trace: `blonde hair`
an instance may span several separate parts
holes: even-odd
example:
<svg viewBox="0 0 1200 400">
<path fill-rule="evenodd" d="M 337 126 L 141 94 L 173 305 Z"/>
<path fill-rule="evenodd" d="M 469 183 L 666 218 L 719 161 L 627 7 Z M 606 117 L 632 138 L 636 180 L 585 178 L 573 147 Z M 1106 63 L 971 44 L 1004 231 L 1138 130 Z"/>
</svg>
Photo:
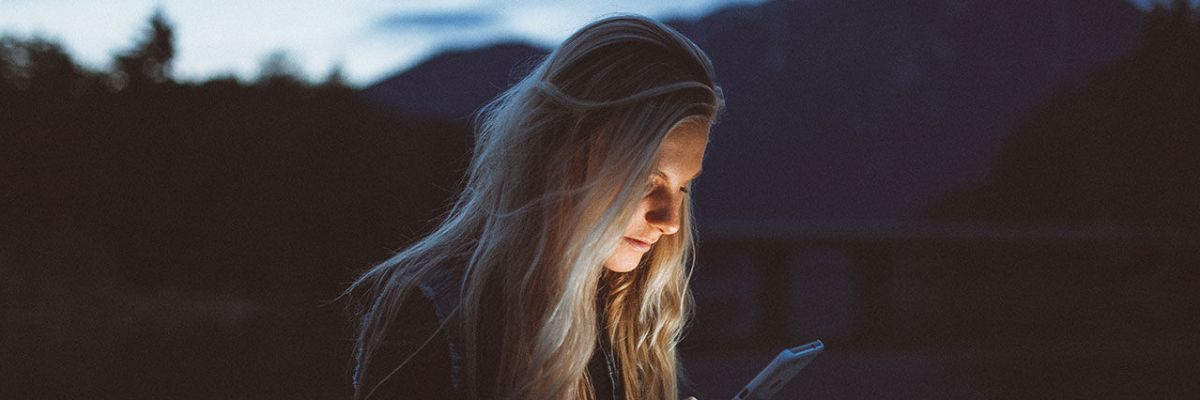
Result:
<svg viewBox="0 0 1200 400">
<path fill-rule="evenodd" d="M 693 258 L 694 239 L 690 197 L 683 200 L 680 231 L 662 237 L 630 273 L 611 273 L 601 265 L 616 247 L 644 192 L 658 150 L 668 133 L 682 124 L 713 124 L 725 101 L 714 81 L 711 61 L 696 45 L 672 28 L 636 14 L 616 14 L 591 22 L 570 36 L 519 82 L 483 107 L 475 116 L 476 138 L 464 189 L 435 231 L 362 274 L 343 294 L 359 293 L 366 298 L 356 343 L 357 376 L 361 376 L 403 301 L 419 283 L 441 273 L 462 275 L 461 300 L 448 325 L 464 334 L 468 394 L 477 394 L 478 366 L 474 335 L 484 318 L 483 303 L 498 302 L 503 314 L 498 373 L 491 391 L 499 398 L 540 399 L 582 399 L 594 397 L 585 369 L 600 334 L 608 335 L 620 364 L 627 399 L 678 399 L 676 349 L 692 306 L 688 284 Z M 372 388 L 356 382 L 355 399 L 367 396 Z M 597 315 L 597 295 L 606 300 L 605 315 Z M 597 318 L 603 318 L 605 332 L 597 332 Z"/>
</svg>

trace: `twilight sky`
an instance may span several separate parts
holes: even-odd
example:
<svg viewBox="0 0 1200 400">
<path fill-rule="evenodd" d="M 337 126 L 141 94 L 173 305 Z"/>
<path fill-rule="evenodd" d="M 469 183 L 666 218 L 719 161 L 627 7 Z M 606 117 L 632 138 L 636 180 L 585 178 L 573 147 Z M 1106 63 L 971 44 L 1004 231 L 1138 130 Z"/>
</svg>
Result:
<svg viewBox="0 0 1200 400">
<path fill-rule="evenodd" d="M 351 0 L 347 1 L 269 0 L 238 1 L 224 0 L 0 0 L 0 34 L 26 37 L 35 33 L 58 40 L 80 63 L 95 69 L 108 69 L 114 53 L 130 47 L 146 27 L 146 20 L 156 6 L 160 6 L 175 29 L 177 56 L 174 69 L 178 79 L 195 80 L 226 73 L 253 80 L 264 57 L 275 50 L 286 51 L 310 79 L 321 79 L 339 62 L 350 84 L 363 85 L 415 64 L 444 48 L 474 47 L 509 39 L 521 39 L 547 47 L 555 45 L 588 21 L 607 12 L 637 12 L 656 18 L 695 18 L 733 4 L 757 4 L 764 0 L 596 0 L 571 2 L 550 0 L 500 1 L 490 0 Z"/>
<path fill-rule="evenodd" d="M 577 1 L 535 0 L 356 0 L 334 1 L 294 0 L 190 0 L 0 0 L 0 34 L 26 36 L 36 33 L 59 41 L 80 63 L 95 69 L 108 69 L 114 52 L 128 48 L 146 26 L 146 19 L 157 5 L 162 8 L 175 29 L 177 54 L 174 71 L 179 79 L 196 80 L 227 73 L 253 80 L 264 57 L 274 51 L 286 51 L 310 79 L 319 79 L 340 63 L 350 84 L 363 85 L 415 64 L 445 48 L 475 47 L 509 39 L 523 39 L 549 48 L 587 22 L 607 12 L 635 12 L 658 18 L 696 18 L 732 4 L 758 4 L 765 0 L 599 0 Z M 1145 9 L 1155 0 L 1129 0 Z"/>
</svg>

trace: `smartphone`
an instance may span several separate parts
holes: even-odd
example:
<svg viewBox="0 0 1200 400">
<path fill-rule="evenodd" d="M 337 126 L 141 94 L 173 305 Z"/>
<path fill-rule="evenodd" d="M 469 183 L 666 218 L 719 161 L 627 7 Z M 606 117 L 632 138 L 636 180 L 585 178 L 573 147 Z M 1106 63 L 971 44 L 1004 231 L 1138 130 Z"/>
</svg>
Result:
<svg viewBox="0 0 1200 400">
<path fill-rule="evenodd" d="M 819 339 L 810 343 L 784 350 L 769 364 L 742 390 L 735 396 L 733 400 L 769 400 L 802 369 L 810 363 L 816 356 L 822 352 L 824 345 Z"/>
</svg>

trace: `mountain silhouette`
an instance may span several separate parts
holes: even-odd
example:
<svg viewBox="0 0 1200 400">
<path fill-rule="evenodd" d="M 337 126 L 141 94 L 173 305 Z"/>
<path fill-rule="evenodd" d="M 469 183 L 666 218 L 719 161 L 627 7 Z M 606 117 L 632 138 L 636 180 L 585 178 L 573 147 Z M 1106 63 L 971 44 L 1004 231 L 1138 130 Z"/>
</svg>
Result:
<svg viewBox="0 0 1200 400">
<path fill-rule="evenodd" d="M 727 97 L 727 109 L 713 130 L 704 176 L 694 188 L 700 221 L 784 219 L 788 220 L 909 219 L 930 199 L 982 178 L 1019 118 L 1057 89 L 1074 84 L 1092 70 L 1134 49 L 1144 13 L 1122 0 L 1011 1 L 951 0 L 850 2 L 817 0 L 811 1 L 780 1 L 724 9 L 695 21 L 668 21 L 704 49 L 714 61 L 718 81 Z M 479 50 L 447 53 L 365 88 L 362 92 L 379 105 L 404 114 L 457 119 L 466 118 L 487 100 L 516 81 L 546 50 L 520 44 L 503 44 Z"/>
<path fill-rule="evenodd" d="M 432 117 L 464 120 L 487 101 L 520 79 L 522 73 L 533 67 L 539 56 L 545 55 L 548 51 L 523 43 L 504 43 L 477 50 L 461 50 L 444 52 L 402 73 L 382 80 L 363 89 L 362 94 L 375 103 L 389 110 L 416 117 Z"/>
</svg>

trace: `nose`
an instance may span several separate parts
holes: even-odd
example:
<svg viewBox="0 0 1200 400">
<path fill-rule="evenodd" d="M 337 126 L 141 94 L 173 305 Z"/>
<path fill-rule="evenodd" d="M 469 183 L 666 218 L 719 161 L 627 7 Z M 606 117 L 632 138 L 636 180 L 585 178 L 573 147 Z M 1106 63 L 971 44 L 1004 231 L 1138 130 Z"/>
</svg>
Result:
<svg viewBox="0 0 1200 400">
<path fill-rule="evenodd" d="M 659 230 L 665 235 L 670 235 L 679 231 L 681 222 L 681 212 L 683 197 L 683 193 L 673 193 L 663 190 L 652 196 L 652 203 L 646 215 L 647 222 Z"/>
</svg>

